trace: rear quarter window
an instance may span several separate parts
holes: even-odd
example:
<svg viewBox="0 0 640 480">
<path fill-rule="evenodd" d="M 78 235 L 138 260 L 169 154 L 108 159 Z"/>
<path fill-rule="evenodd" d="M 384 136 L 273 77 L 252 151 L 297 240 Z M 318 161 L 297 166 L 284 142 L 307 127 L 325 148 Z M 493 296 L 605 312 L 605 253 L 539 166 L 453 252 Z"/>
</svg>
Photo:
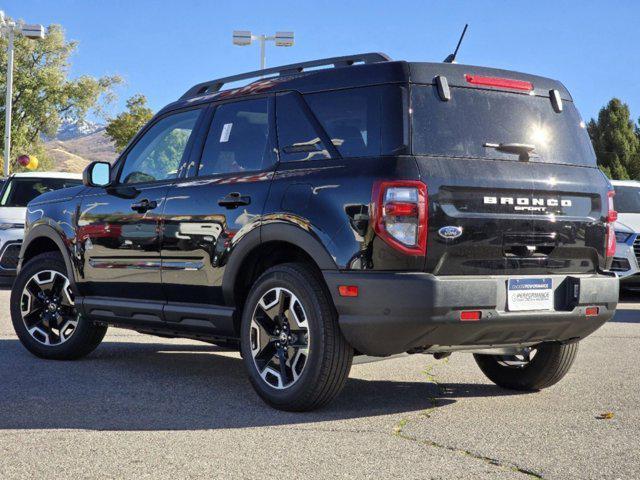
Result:
<svg viewBox="0 0 640 480">
<path fill-rule="evenodd" d="M 405 153 L 407 141 L 405 139 L 405 97 L 402 87 L 395 85 L 376 86 L 306 94 L 304 98 L 321 125 L 342 157 L 359 157 L 400 154 Z"/>
<path fill-rule="evenodd" d="M 412 149 L 414 154 L 511 160 L 518 160 L 516 155 L 484 146 L 485 143 L 521 143 L 535 145 L 536 149 L 529 161 L 567 164 L 596 167 L 596 158 L 585 126 L 572 101 L 563 101 L 563 112 L 555 112 L 549 98 L 536 96 L 473 88 L 453 87 L 450 101 L 441 101 L 434 86 L 413 85 L 411 89 L 412 131 Z"/>
</svg>

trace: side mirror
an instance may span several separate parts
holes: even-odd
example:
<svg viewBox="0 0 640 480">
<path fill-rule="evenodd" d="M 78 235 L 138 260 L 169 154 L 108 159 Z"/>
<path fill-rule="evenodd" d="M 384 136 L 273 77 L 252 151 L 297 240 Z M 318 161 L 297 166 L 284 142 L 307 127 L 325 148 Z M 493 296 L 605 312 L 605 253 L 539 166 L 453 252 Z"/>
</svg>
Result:
<svg viewBox="0 0 640 480">
<path fill-rule="evenodd" d="M 110 185 L 110 164 L 106 162 L 95 161 L 89 164 L 85 169 L 83 173 L 83 185 L 90 187 L 104 187 Z"/>
</svg>

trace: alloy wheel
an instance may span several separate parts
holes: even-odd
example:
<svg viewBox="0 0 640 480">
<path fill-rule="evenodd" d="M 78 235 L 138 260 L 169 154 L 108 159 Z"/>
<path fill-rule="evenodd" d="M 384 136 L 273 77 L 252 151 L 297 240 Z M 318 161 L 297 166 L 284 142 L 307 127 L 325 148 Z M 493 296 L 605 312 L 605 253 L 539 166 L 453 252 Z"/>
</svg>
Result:
<svg viewBox="0 0 640 480">
<path fill-rule="evenodd" d="M 283 288 L 272 288 L 261 297 L 256 306 L 253 313 L 250 328 L 250 346 L 254 364 L 261 378 L 270 386 L 277 389 L 285 389 L 290 387 L 298 381 L 308 361 L 310 342 L 310 334 L 307 315 L 301 302 L 290 290 Z"/>
<path fill-rule="evenodd" d="M 35 340 L 42 344 L 49 346 L 59 345 L 69 340 L 76 330 L 78 323 L 78 316 L 74 304 L 74 299 L 69 280 L 66 276 L 59 272 L 52 270 L 45 270 L 35 274 L 27 281 L 21 295 L 20 302 L 21 317 L 28 332 Z"/>
</svg>

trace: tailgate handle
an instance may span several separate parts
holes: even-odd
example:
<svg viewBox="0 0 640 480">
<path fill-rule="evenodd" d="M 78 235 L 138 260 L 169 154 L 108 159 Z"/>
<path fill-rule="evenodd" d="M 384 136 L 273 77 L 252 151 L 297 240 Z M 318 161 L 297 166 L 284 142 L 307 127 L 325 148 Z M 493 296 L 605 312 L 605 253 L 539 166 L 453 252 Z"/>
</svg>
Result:
<svg viewBox="0 0 640 480">
<path fill-rule="evenodd" d="M 542 234 L 521 233 L 507 234 L 503 234 L 503 245 L 505 246 L 551 246 L 555 247 L 557 244 L 557 234 L 553 231 L 552 233 Z"/>
<path fill-rule="evenodd" d="M 553 246 L 546 246 L 524 245 L 512 245 L 514 246 L 504 247 L 504 252 L 505 256 L 521 258 L 524 258 L 536 256 L 538 257 L 543 256 L 548 256 L 552 252 L 555 247 Z"/>
<path fill-rule="evenodd" d="M 553 232 L 546 234 L 503 234 L 503 247 L 504 255 L 514 257 L 523 258 L 535 256 L 548 256 L 557 245 L 557 234 Z"/>
</svg>

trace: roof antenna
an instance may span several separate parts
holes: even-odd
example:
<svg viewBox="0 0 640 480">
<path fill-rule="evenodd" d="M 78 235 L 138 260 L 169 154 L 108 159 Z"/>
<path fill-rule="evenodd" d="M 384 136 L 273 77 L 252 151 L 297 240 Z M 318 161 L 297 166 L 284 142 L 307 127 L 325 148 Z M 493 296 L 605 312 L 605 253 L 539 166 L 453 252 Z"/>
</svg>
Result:
<svg viewBox="0 0 640 480">
<path fill-rule="evenodd" d="M 465 24 L 465 25 L 459 40 L 454 52 L 452 54 L 448 55 L 444 61 L 444 63 L 455 63 L 456 57 L 460 46 L 467 30 L 469 24 Z"/>
</svg>

